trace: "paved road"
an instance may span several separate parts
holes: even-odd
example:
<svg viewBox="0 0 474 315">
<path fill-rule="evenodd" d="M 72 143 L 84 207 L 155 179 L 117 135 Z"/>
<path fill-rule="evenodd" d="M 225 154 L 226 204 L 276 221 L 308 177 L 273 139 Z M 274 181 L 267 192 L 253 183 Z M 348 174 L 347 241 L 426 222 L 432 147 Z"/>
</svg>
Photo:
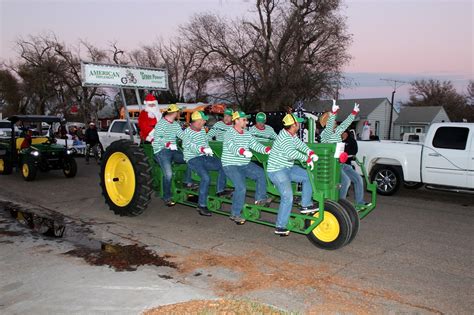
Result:
<svg viewBox="0 0 474 315">
<path fill-rule="evenodd" d="M 338 311 L 352 313 L 392 313 L 396 312 L 421 313 L 473 314 L 474 264 L 474 196 L 423 190 L 403 190 L 396 197 L 379 197 L 379 207 L 362 222 L 359 234 L 350 245 L 335 251 L 326 251 L 315 248 L 304 236 L 293 234 L 287 238 L 275 237 L 270 228 L 254 224 L 235 226 L 224 216 L 199 217 L 193 208 L 182 206 L 167 208 L 156 198 L 143 215 L 133 218 L 115 216 L 104 204 L 98 183 L 98 165 L 85 165 L 79 160 L 79 173 L 75 179 L 65 179 L 59 171 L 40 175 L 35 182 L 24 182 L 18 174 L 0 177 L 0 199 L 33 205 L 65 215 L 71 223 L 86 226 L 96 240 L 143 244 L 161 254 L 170 254 L 181 267 L 177 269 L 158 267 L 140 267 L 138 271 L 118 273 L 106 267 L 89 266 L 82 259 L 61 255 L 74 245 L 26 235 L 16 236 L 0 235 L 0 313 L 61 313 L 65 311 L 100 313 L 113 310 L 126 314 L 134 314 L 148 307 L 193 299 L 225 297 L 252 299 L 292 311 L 309 312 Z M 4 229 L 17 227 L 3 218 Z"/>
</svg>

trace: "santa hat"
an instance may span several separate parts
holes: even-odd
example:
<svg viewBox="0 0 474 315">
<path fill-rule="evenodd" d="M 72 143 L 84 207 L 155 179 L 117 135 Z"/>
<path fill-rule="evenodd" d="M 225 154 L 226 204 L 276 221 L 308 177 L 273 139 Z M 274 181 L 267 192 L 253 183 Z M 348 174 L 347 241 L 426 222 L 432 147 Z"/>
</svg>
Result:
<svg viewBox="0 0 474 315">
<path fill-rule="evenodd" d="M 153 105 L 157 106 L 158 104 L 158 102 L 153 94 L 149 93 L 151 94 L 147 94 L 145 98 L 144 104 L 147 105 Z"/>
</svg>

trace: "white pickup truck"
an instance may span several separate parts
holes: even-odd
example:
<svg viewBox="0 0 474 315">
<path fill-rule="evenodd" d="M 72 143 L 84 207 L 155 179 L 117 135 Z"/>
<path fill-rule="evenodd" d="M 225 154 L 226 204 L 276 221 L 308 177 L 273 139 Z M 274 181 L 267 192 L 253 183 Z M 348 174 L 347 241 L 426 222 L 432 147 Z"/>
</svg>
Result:
<svg viewBox="0 0 474 315">
<path fill-rule="evenodd" d="M 392 195 L 397 192 L 401 184 L 408 188 L 418 188 L 426 184 L 428 188 L 435 188 L 456 191 L 463 191 L 474 192 L 474 123 L 437 123 L 430 126 L 423 143 L 388 141 L 358 141 L 359 150 L 357 156 L 360 161 L 365 157 L 365 165 L 371 180 L 376 182 L 378 193 L 382 195 Z"/>
<path fill-rule="evenodd" d="M 122 139 L 130 139 L 130 133 L 132 132 L 135 143 L 139 144 L 140 142 L 138 123 L 137 121 L 133 120 L 130 121 L 132 126 L 133 131 L 130 131 L 129 127 L 125 119 L 116 119 L 118 120 L 113 120 L 107 131 L 103 132 L 98 132 L 99 138 L 104 150 L 113 142 Z"/>
</svg>

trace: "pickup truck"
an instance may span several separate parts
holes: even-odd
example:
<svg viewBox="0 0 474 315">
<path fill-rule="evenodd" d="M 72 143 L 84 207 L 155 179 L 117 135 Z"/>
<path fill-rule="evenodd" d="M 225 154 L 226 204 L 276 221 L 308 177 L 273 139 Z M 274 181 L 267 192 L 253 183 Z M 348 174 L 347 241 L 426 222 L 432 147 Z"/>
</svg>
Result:
<svg viewBox="0 0 474 315">
<path fill-rule="evenodd" d="M 133 134 L 134 142 L 138 144 L 140 143 L 139 131 L 138 126 L 138 122 L 134 120 L 131 120 L 132 130 L 131 132 L 125 119 L 117 119 L 112 122 L 107 131 L 103 132 L 98 132 L 100 141 L 102 145 L 104 150 L 113 142 L 122 139 L 130 139 L 130 132 L 134 133 Z"/>
<path fill-rule="evenodd" d="M 419 143 L 413 142 L 381 141 L 358 141 L 359 150 L 357 156 L 358 160 L 363 160 L 371 181 L 376 181 L 378 193 L 382 195 L 392 195 L 396 193 L 402 184 L 407 188 L 416 189 L 425 185 L 429 188 L 457 191 L 474 192 L 474 123 L 436 123 L 431 125 L 425 137 L 424 142 Z"/>
</svg>

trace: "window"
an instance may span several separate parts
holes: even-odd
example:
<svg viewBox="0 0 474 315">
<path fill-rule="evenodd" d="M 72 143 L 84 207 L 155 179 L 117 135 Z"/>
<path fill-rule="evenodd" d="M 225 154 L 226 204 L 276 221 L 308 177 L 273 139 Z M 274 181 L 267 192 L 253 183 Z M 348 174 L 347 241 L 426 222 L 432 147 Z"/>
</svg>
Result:
<svg viewBox="0 0 474 315">
<path fill-rule="evenodd" d="M 110 131 L 110 132 L 119 133 L 124 133 L 124 129 L 125 129 L 126 122 L 122 121 L 118 121 L 114 122 Z"/>
<path fill-rule="evenodd" d="M 461 127 L 439 127 L 436 132 L 433 141 L 433 147 L 438 148 L 444 149 L 465 150 L 466 146 L 467 139 L 469 134 L 469 128 Z"/>
</svg>

